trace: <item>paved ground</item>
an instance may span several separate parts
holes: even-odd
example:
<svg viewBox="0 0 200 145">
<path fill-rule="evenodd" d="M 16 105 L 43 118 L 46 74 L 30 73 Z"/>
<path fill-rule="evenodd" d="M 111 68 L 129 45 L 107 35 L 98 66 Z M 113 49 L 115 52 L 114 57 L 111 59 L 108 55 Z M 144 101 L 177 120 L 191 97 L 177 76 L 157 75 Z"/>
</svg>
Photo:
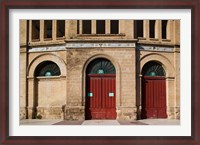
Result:
<svg viewBox="0 0 200 145">
<path fill-rule="evenodd" d="M 144 119 L 142 120 L 138 120 L 139 122 L 151 125 L 180 125 L 180 120 L 170 119 Z"/>
<path fill-rule="evenodd" d="M 28 119 L 24 120 L 20 120 L 20 125 L 180 125 L 180 120 L 164 119 L 148 119 L 132 121 L 116 120 L 91 120 L 79 121 L 75 121 L 57 120 L 41 119 Z"/>
<path fill-rule="evenodd" d="M 50 125 L 54 124 L 58 122 L 61 122 L 63 120 L 57 119 L 52 119 L 54 120 L 50 119 L 52 120 L 48 119 L 23 119 L 25 120 L 20 120 L 20 125 Z"/>
<path fill-rule="evenodd" d="M 87 120 L 83 122 L 82 125 L 120 125 L 120 123 L 116 120 Z"/>
</svg>

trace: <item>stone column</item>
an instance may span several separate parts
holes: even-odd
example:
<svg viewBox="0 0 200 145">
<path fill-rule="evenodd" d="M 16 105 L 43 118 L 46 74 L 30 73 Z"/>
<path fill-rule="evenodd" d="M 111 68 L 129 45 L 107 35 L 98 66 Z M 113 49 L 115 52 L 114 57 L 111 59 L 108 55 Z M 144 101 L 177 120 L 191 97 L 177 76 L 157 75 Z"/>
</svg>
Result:
<svg viewBox="0 0 200 145">
<path fill-rule="evenodd" d="M 155 25 L 155 38 L 156 38 L 160 41 L 162 41 L 162 33 L 161 20 L 156 20 Z"/>
<path fill-rule="evenodd" d="M 65 20 L 65 38 L 68 39 L 69 39 L 69 34 L 70 24 L 69 26 L 70 22 L 69 21 L 71 20 Z"/>
<path fill-rule="evenodd" d="M 56 41 L 57 35 L 57 20 L 52 20 L 52 38 L 55 42 Z"/>
<path fill-rule="evenodd" d="M 145 37 L 148 41 L 149 39 L 149 20 L 144 20 L 144 39 Z"/>
<path fill-rule="evenodd" d="M 44 40 L 44 20 L 40 20 L 40 41 L 43 42 Z"/>
<path fill-rule="evenodd" d="M 28 81 L 28 108 L 27 106 L 28 112 L 28 119 L 33 119 L 35 114 L 34 101 L 34 92 L 35 94 L 34 89 L 35 91 L 34 82 L 34 78 L 32 77 L 33 78 L 29 78 Z"/>
<path fill-rule="evenodd" d="M 174 52 L 175 65 L 175 69 L 176 73 L 174 74 L 176 74 L 175 79 L 175 91 L 176 89 L 175 94 L 175 108 L 176 106 L 175 111 L 175 117 L 176 119 L 180 119 L 180 48 L 176 47 L 173 49 L 175 49 Z"/>
<path fill-rule="evenodd" d="M 104 33 L 109 34 L 110 34 L 110 20 L 105 20 L 106 26 L 105 30 L 106 32 Z"/>
<path fill-rule="evenodd" d="M 28 38 L 29 36 L 29 41 L 32 42 L 32 20 L 29 20 L 29 35 Z"/>
<path fill-rule="evenodd" d="M 175 102 L 175 87 L 174 82 L 175 84 L 174 77 L 167 77 L 166 80 L 166 99 L 167 111 L 167 115 L 169 119 L 174 119 L 175 117 L 174 111 L 176 110 L 174 110 Z"/>
<path fill-rule="evenodd" d="M 92 22 L 91 26 L 92 28 L 91 34 L 92 32 L 92 34 L 96 34 L 96 20 L 91 20 Z"/>
<path fill-rule="evenodd" d="M 125 25 L 125 21 L 127 20 L 119 20 L 119 34 L 124 33 L 125 33 L 125 29 L 126 29 Z"/>
</svg>

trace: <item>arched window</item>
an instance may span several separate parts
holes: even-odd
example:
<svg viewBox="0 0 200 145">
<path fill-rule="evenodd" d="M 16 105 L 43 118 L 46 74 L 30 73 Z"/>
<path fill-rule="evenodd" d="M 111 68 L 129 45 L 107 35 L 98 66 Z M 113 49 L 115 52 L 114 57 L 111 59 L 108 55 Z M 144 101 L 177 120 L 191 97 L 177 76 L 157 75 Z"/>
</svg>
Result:
<svg viewBox="0 0 200 145">
<path fill-rule="evenodd" d="M 86 72 L 88 73 L 86 74 L 115 74 L 116 72 L 114 65 L 108 60 L 103 58 L 99 58 L 97 59 L 96 59 L 91 62 L 90 63 L 87 68 Z"/>
<path fill-rule="evenodd" d="M 60 70 L 57 64 L 51 61 L 45 61 L 41 63 L 36 67 L 35 76 L 47 76 L 45 77 L 52 76 L 59 76 L 61 74 L 60 71 Z"/>
<path fill-rule="evenodd" d="M 162 66 L 158 63 L 153 61 L 146 63 L 143 68 L 142 71 L 143 76 L 165 76 L 165 71 Z"/>
</svg>

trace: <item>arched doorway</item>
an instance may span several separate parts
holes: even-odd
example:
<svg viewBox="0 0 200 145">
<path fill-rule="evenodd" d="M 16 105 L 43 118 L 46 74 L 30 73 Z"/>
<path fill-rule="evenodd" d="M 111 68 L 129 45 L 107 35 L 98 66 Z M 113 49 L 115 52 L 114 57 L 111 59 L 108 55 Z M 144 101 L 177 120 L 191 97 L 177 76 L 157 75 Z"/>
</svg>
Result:
<svg viewBox="0 0 200 145">
<path fill-rule="evenodd" d="M 97 58 L 88 64 L 86 71 L 86 97 L 85 114 L 85 118 L 88 119 L 116 119 L 116 71 L 114 65 L 108 60 L 104 58 Z"/>
<path fill-rule="evenodd" d="M 166 110 L 166 84 L 165 71 L 162 66 L 158 63 L 153 61 L 150 61 L 145 64 L 142 70 L 142 113 L 141 117 L 142 119 L 149 118 L 165 118 L 167 117 Z"/>
</svg>

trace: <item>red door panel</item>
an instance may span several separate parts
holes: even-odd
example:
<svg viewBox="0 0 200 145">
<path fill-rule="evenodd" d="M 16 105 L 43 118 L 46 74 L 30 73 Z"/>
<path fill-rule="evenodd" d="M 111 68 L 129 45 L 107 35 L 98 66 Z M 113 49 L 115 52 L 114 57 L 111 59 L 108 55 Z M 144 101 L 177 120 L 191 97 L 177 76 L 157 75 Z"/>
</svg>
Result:
<svg viewBox="0 0 200 145">
<path fill-rule="evenodd" d="M 165 118 L 167 117 L 166 112 L 166 82 L 164 77 L 144 77 L 142 81 L 142 118 Z"/>
<path fill-rule="evenodd" d="M 104 109 L 105 113 L 105 119 L 115 119 L 116 117 L 116 100 L 115 83 L 115 77 L 103 77 L 102 80 L 102 108 Z"/>
<path fill-rule="evenodd" d="M 91 75 L 87 77 L 87 82 L 86 101 L 86 119 L 116 119 L 116 101 L 115 82 L 115 76 L 105 76 L 101 75 L 99 76 L 95 75 L 95 77 Z"/>
</svg>

